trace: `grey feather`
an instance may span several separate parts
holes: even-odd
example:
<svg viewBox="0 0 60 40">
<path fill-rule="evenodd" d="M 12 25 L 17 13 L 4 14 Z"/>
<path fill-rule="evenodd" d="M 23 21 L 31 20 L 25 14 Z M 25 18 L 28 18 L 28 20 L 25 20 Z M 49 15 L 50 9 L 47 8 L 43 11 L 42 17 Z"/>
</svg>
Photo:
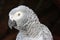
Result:
<svg viewBox="0 0 60 40">
<path fill-rule="evenodd" d="M 16 19 L 12 19 L 15 20 L 15 21 L 17 25 L 16 26 L 12 26 L 16 29 L 20 31 L 19 32 L 17 35 L 16 40 L 53 40 L 53 39 L 52 35 L 50 31 L 47 27 L 48 26 L 43 25 L 45 24 L 40 23 L 40 22 L 37 16 L 33 10 L 28 7 L 24 5 L 21 5 L 11 10 L 9 14 L 9 19 L 10 17 L 10 16 L 15 14 L 15 13 L 20 11 L 21 13 L 22 11 L 22 17 L 17 20 Z M 9 27 L 12 27 L 10 24 Z M 9 22 L 8 22 L 9 24 L 11 23 Z M 11 18 L 10 20 L 12 20 Z M 13 17 L 14 17 L 14 16 L 13 15 Z M 13 23 L 13 25 L 14 25 L 14 24 Z"/>
</svg>

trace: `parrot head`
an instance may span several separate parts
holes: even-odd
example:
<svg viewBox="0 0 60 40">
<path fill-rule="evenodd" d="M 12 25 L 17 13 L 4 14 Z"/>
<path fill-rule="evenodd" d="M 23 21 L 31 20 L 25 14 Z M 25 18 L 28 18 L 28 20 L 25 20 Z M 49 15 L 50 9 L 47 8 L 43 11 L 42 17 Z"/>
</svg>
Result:
<svg viewBox="0 0 60 40">
<path fill-rule="evenodd" d="M 17 7 L 12 9 L 9 13 L 9 14 L 8 26 L 12 29 L 12 27 L 13 27 L 18 30 L 23 29 L 21 28 L 26 28 L 22 25 L 24 25 L 30 20 L 32 19 L 28 19 L 33 16 L 30 16 L 34 14 L 33 10 L 26 6 L 22 5 L 21 5 Z"/>
</svg>

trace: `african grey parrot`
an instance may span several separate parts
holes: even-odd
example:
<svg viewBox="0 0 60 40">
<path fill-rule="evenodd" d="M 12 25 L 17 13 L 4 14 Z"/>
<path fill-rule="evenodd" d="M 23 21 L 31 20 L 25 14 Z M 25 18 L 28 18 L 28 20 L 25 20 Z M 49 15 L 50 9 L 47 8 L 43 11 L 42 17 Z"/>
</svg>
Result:
<svg viewBox="0 0 60 40">
<path fill-rule="evenodd" d="M 47 27 L 48 26 L 43 25 L 45 24 L 40 23 L 40 22 L 37 16 L 33 10 L 28 7 L 24 5 L 21 5 L 13 9 L 9 12 L 9 16 L 8 25 L 12 30 L 12 26 L 13 27 L 18 30 L 19 30 L 19 32 L 16 37 L 16 40 L 53 40 L 52 34 L 51 33 Z"/>
</svg>

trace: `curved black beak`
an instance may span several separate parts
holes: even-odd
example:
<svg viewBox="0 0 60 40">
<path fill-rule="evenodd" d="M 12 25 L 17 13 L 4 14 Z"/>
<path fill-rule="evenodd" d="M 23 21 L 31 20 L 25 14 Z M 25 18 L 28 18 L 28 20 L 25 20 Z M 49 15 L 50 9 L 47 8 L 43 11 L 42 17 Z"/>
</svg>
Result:
<svg viewBox="0 0 60 40">
<path fill-rule="evenodd" d="M 8 24 L 8 25 L 12 30 L 12 27 L 17 26 L 16 21 L 14 19 L 13 21 L 9 19 Z"/>
</svg>

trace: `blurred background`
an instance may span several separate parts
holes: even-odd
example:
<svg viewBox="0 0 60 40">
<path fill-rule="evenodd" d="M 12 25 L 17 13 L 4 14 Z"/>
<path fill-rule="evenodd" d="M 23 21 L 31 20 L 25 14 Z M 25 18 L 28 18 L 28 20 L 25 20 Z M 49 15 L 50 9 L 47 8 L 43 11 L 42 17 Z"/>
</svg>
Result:
<svg viewBox="0 0 60 40">
<path fill-rule="evenodd" d="M 60 40 L 60 0 L 0 0 L 0 40 L 15 40 L 16 38 L 17 33 L 18 35 L 18 30 L 14 29 L 13 27 L 12 31 L 8 26 L 8 18 L 9 16 L 8 15 L 11 9 L 12 9 L 20 5 L 25 5 L 29 7 L 34 10 L 36 14 L 37 14 L 39 19 L 41 23 L 46 25 L 50 30 L 52 33 L 54 40 Z"/>
</svg>

